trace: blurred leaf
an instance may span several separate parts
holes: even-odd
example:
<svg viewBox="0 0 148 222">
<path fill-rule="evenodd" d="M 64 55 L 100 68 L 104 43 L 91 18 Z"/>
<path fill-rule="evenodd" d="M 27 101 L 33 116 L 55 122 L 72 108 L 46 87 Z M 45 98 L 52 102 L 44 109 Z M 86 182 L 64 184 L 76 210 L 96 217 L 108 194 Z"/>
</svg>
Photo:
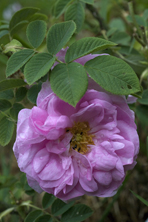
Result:
<svg viewBox="0 0 148 222">
<path fill-rule="evenodd" d="M 64 17 L 65 19 L 65 21 L 73 20 L 75 22 L 76 26 L 76 32 L 79 32 L 81 30 L 85 17 L 85 12 L 83 7 L 81 3 L 82 2 L 77 2 L 69 6 L 65 13 Z"/>
<path fill-rule="evenodd" d="M 27 216 L 25 219 L 25 222 L 35 222 L 35 221 L 39 216 L 43 214 L 44 213 L 40 210 L 33 210 L 35 211 L 31 211 Z"/>
<path fill-rule="evenodd" d="M 17 89 L 15 97 L 16 97 L 16 102 L 19 102 L 23 100 L 27 93 L 27 88 L 25 87 L 21 87 Z"/>
<path fill-rule="evenodd" d="M 18 48 L 16 47 L 22 47 L 22 45 L 18 40 L 14 39 L 11 41 L 11 42 L 5 45 L 5 50 L 4 48 L 3 53 L 14 52 L 18 51 Z"/>
<path fill-rule="evenodd" d="M 72 21 L 67 21 L 69 22 L 64 22 L 53 25 L 49 30 L 47 36 L 47 48 L 49 52 L 50 53 L 54 55 L 58 53 L 65 45 L 69 40 L 73 34 L 75 30 L 76 27 L 74 22 Z"/>
<path fill-rule="evenodd" d="M 73 206 L 74 202 L 74 201 L 69 202 L 71 203 L 65 203 L 61 200 L 60 199 L 56 199 L 52 205 L 52 206 L 51 210 L 53 215 L 56 216 L 62 215 L 64 213 L 71 207 Z"/>
<path fill-rule="evenodd" d="M 12 105 L 8 100 L 4 99 L 0 99 L 0 111 L 5 111 L 11 108 Z"/>
<path fill-rule="evenodd" d="M 5 24 L 7 25 L 2 25 L 0 26 L 0 30 L 8 30 L 9 29 L 9 25 Z"/>
<path fill-rule="evenodd" d="M 26 49 L 19 51 L 13 54 L 9 59 L 7 63 L 6 74 L 7 78 L 8 77 L 17 71 L 32 57 L 35 52 L 31 49 Z"/>
<path fill-rule="evenodd" d="M 147 127 L 148 125 L 148 106 L 142 105 L 140 105 L 136 107 L 136 116 L 138 117 L 140 125 L 143 127 Z"/>
<path fill-rule="evenodd" d="M 64 10 L 66 7 L 67 5 L 68 7 L 69 3 L 73 0 L 58 0 L 55 6 L 54 14 L 56 18 L 57 17 L 58 18 L 64 11 Z"/>
<path fill-rule="evenodd" d="M 116 44 L 106 40 L 98 38 L 92 37 L 86 37 L 84 38 L 79 40 L 75 42 L 71 45 L 67 51 L 65 58 L 65 61 L 68 63 L 81 57 L 94 52 L 100 50 L 102 50 L 112 46 L 115 46 Z"/>
<path fill-rule="evenodd" d="M 148 89 L 146 90 L 144 90 L 142 96 L 142 97 L 143 98 L 139 99 L 138 100 L 139 103 L 144 105 L 148 105 Z"/>
<path fill-rule="evenodd" d="M 119 32 L 115 32 L 109 40 L 118 44 L 124 45 L 128 45 L 131 38 L 126 32 L 121 32 L 117 31 Z"/>
<path fill-rule="evenodd" d="M 32 22 L 27 26 L 26 34 L 29 41 L 34 48 L 38 48 L 41 44 L 43 41 L 44 40 L 47 28 L 47 24 L 43 21 L 41 20 L 37 20 Z"/>
<path fill-rule="evenodd" d="M 42 216 L 41 216 L 34 221 L 36 222 L 52 222 L 52 219 L 50 215 L 44 215 Z"/>
<path fill-rule="evenodd" d="M 27 8 L 28 7 L 24 8 L 16 12 L 11 19 L 9 25 L 10 30 L 11 30 L 19 23 L 25 20 L 27 20 L 34 14 L 38 11 L 40 10 L 37 8 L 33 8 L 29 7 Z"/>
<path fill-rule="evenodd" d="M 109 26 L 112 30 L 113 28 L 119 31 L 121 31 L 125 32 L 126 30 L 125 24 L 124 23 L 122 19 L 120 18 L 114 18 L 114 20 L 113 18 L 109 24 Z M 109 30 L 110 32 L 110 29 Z"/>
<path fill-rule="evenodd" d="M 6 55 L 2 54 L 0 54 L 0 62 L 4 64 L 5 66 L 7 64 L 8 58 Z"/>
<path fill-rule="evenodd" d="M 146 26 L 146 22 L 145 22 L 144 18 L 138 15 L 134 15 L 136 21 L 139 26 L 141 26 L 145 27 Z M 126 17 L 129 22 L 133 22 L 132 17 L 129 15 Z"/>
<path fill-rule="evenodd" d="M 141 83 L 143 79 L 147 79 L 148 77 L 148 68 L 144 70 L 141 75 L 140 79 Z"/>
<path fill-rule="evenodd" d="M 42 205 L 44 209 L 46 209 L 51 205 L 52 205 L 56 198 L 55 196 L 51 194 L 45 193 L 42 200 Z"/>
<path fill-rule="evenodd" d="M 89 4 L 94 4 L 94 0 L 81 0 L 81 1 L 86 3 Z"/>
<path fill-rule="evenodd" d="M 10 32 L 11 36 L 12 36 L 16 33 L 18 32 L 26 26 L 29 22 L 27 20 L 23 20 L 25 21 L 22 21 L 17 24 L 12 28 Z"/>
<path fill-rule="evenodd" d="M 37 13 L 33 15 L 29 20 L 29 22 L 35 21 L 36 20 L 40 20 L 47 21 L 48 19 L 47 15 L 41 13 Z"/>
<path fill-rule="evenodd" d="M 9 90 L 8 90 L 0 92 L 0 99 L 5 99 L 10 100 L 14 98 L 14 94 L 12 89 L 11 89 Z"/>
<path fill-rule="evenodd" d="M 33 57 L 26 65 L 24 69 L 24 76 L 26 80 L 30 85 L 34 83 L 39 79 L 48 73 L 51 68 L 53 64 L 55 61 L 55 57 L 47 53 L 40 53 L 33 56 Z"/>
<path fill-rule="evenodd" d="M 19 111 L 25 107 L 21 104 L 19 103 L 14 103 L 12 108 L 10 110 L 10 114 L 13 119 L 17 120 Z"/>
<path fill-rule="evenodd" d="M 35 85 L 34 85 L 28 90 L 27 97 L 30 102 L 34 104 L 36 104 L 36 101 L 38 94 L 41 89 L 41 84 L 37 84 Z"/>
<path fill-rule="evenodd" d="M 104 56 L 99 56 L 85 63 L 85 68 L 87 72 L 94 81 L 95 81 L 102 87 L 106 90 L 114 94 L 125 95 L 131 94 L 140 91 L 140 86 L 139 81 L 135 73 L 129 65 L 122 60 L 113 56 L 103 55 Z"/>
<path fill-rule="evenodd" d="M 3 117 L 0 121 L 0 143 L 2 146 L 6 146 L 10 141 L 12 137 L 15 125 L 14 122 L 11 121 L 7 118 L 9 117 Z"/>
<path fill-rule="evenodd" d="M 4 211 L 1 213 L 0 214 L 0 220 L 5 216 L 11 213 L 15 208 L 13 207 L 11 208 L 9 208 Z"/>
<path fill-rule="evenodd" d="M 59 64 L 55 66 L 50 75 L 50 81 L 51 87 L 55 94 L 60 98 L 71 105 L 75 107 L 78 102 L 82 97 L 86 91 L 87 90 L 88 80 L 87 75 L 84 68 L 81 64 L 72 62 L 74 63 L 64 64 Z"/>
<path fill-rule="evenodd" d="M 27 85 L 28 84 L 21 79 L 7 79 L 0 82 L 0 92 L 3 91 L 10 89 L 19 87 Z"/>
<path fill-rule="evenodd" d="M 131 190 L 130 190 L 137 198 L 147 206 L 148 206 L 148 201 L 147 201 L 137 194 Z"/>
<path fill-rule="evenodd" d="M 10 33 L 9 32 L 8 30 L 4 30 L 0 31 L 0 38 L 1 38 L 6 35 Z"/>
<path fill-rule="evenodd" d="M 87 206 L 83 204 L 78 204 L 70 208 L 67 212 L 62 215 L 61 222 L 79 222 L 83 221 L 92 215 L 93 213 L 92 209 Z"/>
</svg>

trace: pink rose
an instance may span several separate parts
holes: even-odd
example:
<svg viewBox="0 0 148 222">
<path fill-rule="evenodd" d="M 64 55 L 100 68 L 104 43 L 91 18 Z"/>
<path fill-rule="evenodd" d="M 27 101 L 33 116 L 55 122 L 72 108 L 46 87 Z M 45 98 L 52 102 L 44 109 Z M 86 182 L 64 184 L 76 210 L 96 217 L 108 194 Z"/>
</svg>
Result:
<svg viewBox="0 0 148 222">
<path fill-rule="evenodd" d="M 13 148 L 20 170 L 26 173 L 29 185 L 38 192 L 45 191 L 54 195 L 63 200 L 68 200 L 85 194 L 93 196 L 106 197 L 114 195 L 124 179 L 127 171 L 135 166 L 136 162 L 135 160 L 139 150 L 139 141 L 134 120 L 134 113 L 130 110 L 124 97 L 113 95 L 103 91 L 99 91 L 97 88 L 93 89 L 88 89 L 75 108 L 58 98 L 52 91 L 48 82 L 43 84 L 37 99 L 37 105 L 30 109 L 22 109 L 19 114 L 17 128 L 17 137 Z"/>
</svg>

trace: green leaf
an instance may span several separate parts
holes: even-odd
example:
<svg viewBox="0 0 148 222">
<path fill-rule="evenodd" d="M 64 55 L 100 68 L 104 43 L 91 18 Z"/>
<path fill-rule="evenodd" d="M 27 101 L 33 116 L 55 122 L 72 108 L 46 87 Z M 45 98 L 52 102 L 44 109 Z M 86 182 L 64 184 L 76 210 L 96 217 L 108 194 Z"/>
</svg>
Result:
<svg viewBox="0 0 148 222">
<path fill-rule="evenodd" d="M 81 0 L 81 1 L 86 3 L 89 4 L 94 4 L 94 0 Z"/>
<path fill-rule="evenodd" d="M 44 40 L 47 28 L 47 26 L 46 22 L 45 22 L 41 20 L 37 20 L 32 22 L 27 26 L 27 29 L 26 34 L 29 41 L 34 48 L 38 48 L 41 44 L 43 41 Z"/>
<path fill-rule="evenodd" d="M 3 117 L 0 121 L 0 143 L 2 146 L 6 146 L 10 141 L 12 137 L 15 125 L 14 122 L 11 121 L 7 118 L 9 117 Z"/>
<path fill-rule="evenodd" d="M 15 120 L 17 120 L 19 111 L 25 107 L 21 104 L 19 103 L 14 103 L 12 108 L 10 109 L 10 113 L 11 117 Z"/>
<path fill-rule="evenodd" d="M 32 84 L 42 77 L 47 74 L 47 73 L 50 69 L 55 61 L 55 57 L 47 53 L 40 53 L 36 55 L 26 64 L 26 65 L 24 69 L 24 75 L 26 80 L 30 85 Z"/>
<path fill-rule="evenodd" d="M 56 93 L 57 96 L 66 102 L 75 107 L 78 102 L 87 90 L 88 80 L 87 75 L 84 68 L 81 64 L 72 62 L 74 63 L 66 64 L 60 64 L 56 65 L 54 69 L 51 72 L 50 78 L 50 82 L 52 90 Z"/>
<path fill-rule="evenodd" d="M 26 26 L 29 22 L 27 20 L 23 20 L 25 21 L 22 21 L 15 25 L 10 32 L 11 36 L 13 37 L 14 34 L 18 32 Z"/>
<path fill-rule="evenodd" d="M 93 80 L 97 82 L 101 87 L 110 92 L 114 94 L 125 95 L 131 94 L 140 91 L 140 86 L 139 81 L 134 71 L 133 70 L 127 63 L 120 59 L 112 56 L 104 55 L 103 56 L 99 56 L 85 63 L 85 68 L 87 72 Z"/>
<path fill-rule="evenodd" d="M 69 22 L 64 22 L 53 25 L 49 30 L 47 36 L 47 48 L 49 52 L 50 53 L 54 55 L 58 53 L 65 45 L 69 40 L 73 34 L 76 28 L 75 23 L 72 21 L 67 21 Z"/>
<path fill-rule="evenodd" d="M 57 16 L 57 18 L 63 13 L 65 8 L 66 8 L 67 4 L 68 6 L 69 4 L 72 0 L 58 0 L 55 6 L 55 9 L 54 14 L 56 18 Z"/>
<path fill-rule="evenodd" d="M 28 84 L 21 79 L 7 79 L 0 82 L 0 92 L 3 91 L 10 89 L 19 87 L 27 85 Z"/>
<path fill-rule="evenodd" d="M 110 41 L 114 42 L 118 44 L 125 45 L 129 45 L 129 42 L 131 38 L 126 32 L 125 32 L 118 31 L 114 33 L 110 39 Z"/>
<path fill-rule="evenodd" d="M 51 205 L 52 205 L 56 198 L 55 196 L 51 194 L 45 193 L 42 200 L 42 205 L 44 209 L 46 209 Z"/>
<path fill-rule="evenodd" d="M 0 31 L 0 38 L 1 38 L 6 35 L 10 33 L 9 32 L 8 30 L 4 30 Z"/>
<path fill-rule="evenodd" d="M 62 215 L 61 222 L 79 222 L 83 221 L 92 215 L 93 212 L 92 209 L 87 206 L 83 204 L 78 204 L 76 205 L 71 208 L 65 213 Z"/>
<path fill-rule="evenodd" d="M 68 63 L 79 58 L 88 54 L 93 53 L 96 51 L 105 49 L 109 47 L 115 46 L 116 44 L 106 40 L 98 38 L 92 37 L 87 37 L 82 39 L 81 39 L 75 42 L 71 45 L 67 51 L 65 58 L 65 61 Z"/>
<path fill-rule="evenodd" d="M 13 54 L 8 61 L 6 71 L 6 76 L 8 77 L 20 69 L 32 56 L 35 52 L 33 50 L 29 49 L 26 49 L 19 51 Z"/>
<path fill-rule="evenodd" d="M 15 97 L 16 97 L 16 102 L 19 102 L 23 100 L 27 93 L 27 88 L 25 87 L 21 87 L 17 89 Z"/>
<path fill-rule="evenodd" d="M 85 17 L 85 12 L 83 7 L 81 3 L 82 2 L 77 2 L 69 6 L 66 12 L 64 17 L 66 21 L 73 20 L 76 24 L 76 32 L 79 32 L 81 30 Z"/>
<path fill-rule="evenodd" d="M 22 21 L 27 20 L 34 14 L 38 11 L 40 10 L 37 8 L 25 7 L 27 8 L 24 8 L 16 12 L 11 19 L 9 25 L 10 30 L 12 30 L 12 28 L 13 28 L 19 23 Z"/>
<path fill-rule="evenodd" d="M 6 25 L 2 25 L 0 26 L 0 30 L 8 30 L 9 29 L 9 25 L 7 23 Z"/>
<path fill-rule="evenodd" d="M 12 104 L 7 100 L 3 99 L 0 99 L 0 111 L 5 111 L 11 108 Z"/>
<path fill-rule="evenodd" d="M 146 142 L 146 147 L 147 159 L 148 157 L 148 137 L 147 135 Z"/>
<path fill-rule="evenodd" d="M 10 100 L 14 98 L 14 94 L 12 89 L 11 89 L 9 90 L 8 90 L 0 92 L 0 99 L 5 99 Z"/>
<path fill-rule="evenodd" d="M 52 222 L 52 219 L 50 215 L 44 215 L 42 216 L 41 216 L 34 221 L 36 222 Z"/>
<path fill-rule="evenodd" d="M 2 54 L 0 54 L 0 62 L 4 64 L 5 66 L 7 64 L 8 58 L 6 55 Z"/>
<path fill-rule="evenodd" d="M 10 208 L 9 208 L 4 211 L 1 213 L 0 214 L 0 220 L 3 219 L 1 218 L 11 213 L 14 209 L 14 207 Z"/>
<path fill-rule="evenodd" d="M 71 202 L 67 204 L 62 201 L 63 200 L 57 199 L 56 199 L 52 205 L 52 206 L 51 210 L 53 215 L 56 216 L 58 216 L 64 213 L 71 207 L 72 207 L 72 206 L 74 203 L 74 201 L 71 201 Z"/>
<path fill-rule="evenodd" d="M 27 216 L 25 219 L 25 222 L 35 222 L 35 221 L 39 216 L 43 214 L 41 210 L 33 210 L 35 211 L 31 211 Z"/>
<path fill-rule="evenodd" d="M 143 98 L 139 99 L 138 100 L 139 103 L 144 105 L 148 105 L 148 89 L 146 90 L 144 90 L 142 96 L 142 97 Z"/>
<path fill-rule="evenodd" d="M 137 198 L 147 206 L 148 206 L 148 201 L 147 201 L 137 194 L 131 190 L 130 190 Z"/>
<path fill-rule="evenodd" d="M 28 90 L 27 95 L 27 97 L 30 102 L 34 104 L 36 104 L 36 100 L 39 92 L 41 89 L 41 85 L 39 84 L 35 85 L 34 85 Z"/>
<path fill-rule="evenodd" d="M 18 47 L 21 48 L 22 46 L 22 45 L 18 40 L 14 39 L 12 41 L 4 46 L 5 48 L 6 49 L 2 51 L 5 53 L 11 52 L 15 52 L 21 49 L 16 48 Z"/>
<path fill-rule="evenodd" d="M 47 15 L 41 13 L 37 13 L 33 15 L 29 20 L 29 22 L 35 21 L 36 20 L 40 20 L 47 21 L 48 19 Z"/>
</svg>

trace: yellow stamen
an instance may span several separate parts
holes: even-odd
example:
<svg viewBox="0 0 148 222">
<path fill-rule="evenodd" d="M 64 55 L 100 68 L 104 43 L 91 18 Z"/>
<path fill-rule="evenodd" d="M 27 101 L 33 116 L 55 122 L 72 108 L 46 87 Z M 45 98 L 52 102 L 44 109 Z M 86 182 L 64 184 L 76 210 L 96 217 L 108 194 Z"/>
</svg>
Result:
<svg viewBox="0 0 148 222">
<path fill-rule="evenodd" d="M 66 132 L 70 132 L 74 135 L 73 136 L 70 142 L 70 147 L 71 151 L 73 149 L 82 154 L 85 154 L 90 151 L 89 150 L 90 146 L 88 145 L 94 145 L 93 139 L 94 135 L 89 134 L 90 129 L 91 130 L 89 126 L 88 122 L 78 122 L 74 124 L 73 127 L 69 128 L 66 129 Z"/>
</svg>

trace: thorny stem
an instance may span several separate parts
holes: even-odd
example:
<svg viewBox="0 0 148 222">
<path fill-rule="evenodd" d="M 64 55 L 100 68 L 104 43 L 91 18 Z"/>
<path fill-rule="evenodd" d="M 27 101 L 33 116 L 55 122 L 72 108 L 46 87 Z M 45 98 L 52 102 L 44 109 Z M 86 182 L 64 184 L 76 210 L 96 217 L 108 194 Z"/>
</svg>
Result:
<svg viewBox="0 0 148 222">
<path fill-rule="evenodd" d="M 134 24 L 141 39 L 139 42 L 144 46 L 145 46 L 144 39 L 144 37 L 142 31 L 137 23 L 134 15 L 133 6 L 132 2 L 130 2 L 128 3 L 129 9 L 129 11 L 132 18 Z M 137 40 L 138 42 L 138 39 Z"/>
</svg>

